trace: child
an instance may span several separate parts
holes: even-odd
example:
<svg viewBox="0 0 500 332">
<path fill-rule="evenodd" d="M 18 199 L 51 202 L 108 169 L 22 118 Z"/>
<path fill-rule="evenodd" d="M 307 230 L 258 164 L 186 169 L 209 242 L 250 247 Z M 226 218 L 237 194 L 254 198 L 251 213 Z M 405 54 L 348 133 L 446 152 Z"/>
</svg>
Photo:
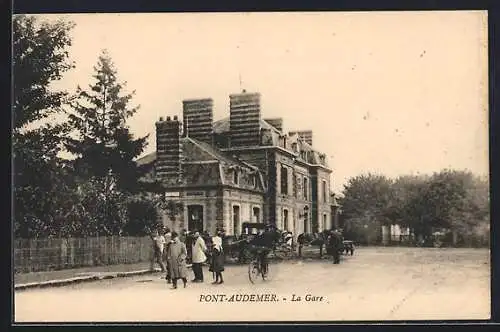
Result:
<svg viewBox="0 0 500 332">
<path fill-rule="evenodd" d="M 222 284 L 223 282 L 222 272 L 224 271 L 224 252 L 222 246 L 222 238 L 220 237 L 220 233 L 212 238 L 212 245 L 213 249 L 212 253 L 211 262 L 209 270 L 210 272 L 214 272 L 216 276 L 216 280 L 212 284 Z"/>
</svg>

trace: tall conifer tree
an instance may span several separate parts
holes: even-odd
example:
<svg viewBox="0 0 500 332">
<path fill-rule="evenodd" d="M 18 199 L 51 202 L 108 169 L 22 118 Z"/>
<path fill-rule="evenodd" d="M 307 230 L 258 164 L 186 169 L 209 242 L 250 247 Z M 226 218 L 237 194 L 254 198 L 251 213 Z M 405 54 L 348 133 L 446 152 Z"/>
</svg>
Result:
<svg viewBox="0 0 500 332">
<path fill-rule="evenodd" d="M 117 72 L 108 53 L 104 50 L 98 58 L 98 63 L 94 68 L 95 72 L 94 77 L 96 81 L 90 85 L 88 90 L 84 90 L 78 87 L 77 92 L 77 98 L 72 106 L 74 112 L 70 116 L 70 123 L 76 129 L 77 137 L 68 139 L 66 146 L 69 151 L 77 156 L 75 163 L 75 167 L 79 175 L 83 178 L 95 178 L 103 180 L 111 175 L 117 181 L 118 189 L 128 191 L 135 191 L 138 174 L 134 159 L 141 154 L 146 146 L 147 136 L 135 139 L 131 133 L 126 121 L 137 112 L 140 106 L 130 107 L 129 103 L 136 91 L 124 95 L 123 90 L 127 82 L 120 83 L 117 78 Z"/>
</svg>

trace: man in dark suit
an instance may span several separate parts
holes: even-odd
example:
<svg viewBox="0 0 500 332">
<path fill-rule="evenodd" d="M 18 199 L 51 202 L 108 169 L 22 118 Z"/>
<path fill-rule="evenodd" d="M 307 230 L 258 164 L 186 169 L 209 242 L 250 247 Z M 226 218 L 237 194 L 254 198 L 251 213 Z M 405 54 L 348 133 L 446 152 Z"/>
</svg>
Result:
<svg viewBox="0 0 500 332">
<path fill-rule="evenodd" d="M 333 231 L 332 231 L 328 239 L 328 244 L 330 248 L 333 258 L 333 264 L 339 264 L 340 262 L 340 252 L 343 243 L 341 234 L 336 230 L 335 230 Z"/>
<path fill-rule="evenodd" d="M 277 240 L 277 233 L 272 225 L 268 224 L 263 231 L 262 231 L 254 238 L 249 242 L 255 249 L 256 247 L 257 254 L 261 263 L 262 267 L 261 267 L 265 275 L 267 272 L 267 266 L 268 262 L 267 257 L 270 252 L 274 249 L 275 244 Z"/>
</svg>

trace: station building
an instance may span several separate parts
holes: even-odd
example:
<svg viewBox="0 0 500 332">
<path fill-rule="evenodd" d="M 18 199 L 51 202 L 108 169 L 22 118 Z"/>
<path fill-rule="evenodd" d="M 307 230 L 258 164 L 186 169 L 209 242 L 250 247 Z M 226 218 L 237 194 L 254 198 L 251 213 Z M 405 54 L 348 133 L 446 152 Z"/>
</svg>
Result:
<svg viewBox="0 0 500 332">
<path fill-rule="evenodd" d="M 173 220 L 167 216 L 167 212 L 161 212 L 160 216 L 164 225 L 175 230 L 206 230 L 212 233 L 218 228 L 223 228 L 228 235 L 241 234 L 242 222 L 262 222 L 275 224 L 278 228 L 290 231 L 295 235 L 305 232 L 321 231 L 332 227 L 332 197 L 330 193 L 330 177 L 333 171 L 328 167 L 326 155 L 313 148 L 313 133 L 310 129 L 284 133 L 282 118 L 262 118 L 260 93 L 243 93 L 229 95 L 229 117 L 213 122 L 213 100 L 208 98 L 183 101 L 182 120 L 175 116 L 161 117 L 156 124 L 156 151 L 136 161 L 145 172 L 142 181 L 155 181 L 161 185 L 161 194 L 183 205 L 183 209 Z"/>
</svg>

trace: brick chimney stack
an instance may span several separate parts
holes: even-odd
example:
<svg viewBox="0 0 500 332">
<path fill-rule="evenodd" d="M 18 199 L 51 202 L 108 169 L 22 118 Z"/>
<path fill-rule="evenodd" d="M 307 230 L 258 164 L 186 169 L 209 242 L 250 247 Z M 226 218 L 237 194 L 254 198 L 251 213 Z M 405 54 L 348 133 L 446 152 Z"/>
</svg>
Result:
<svg viewBox="0 0 500 332">
<path fill-rule="evenodd" d="M 260 122 L 261 118 L 260 101 L 260 93 L 246 93 L 245 90 L 242 94 L 230 94 L 230 143 L 232 147 L 256 146 L 260 145 Z"/>
<path fill-rule="evenodd" d="M 156 124 L 156 147 L 157 159 L 155 167 L 156 169 L 156 174 L 159 180 L 171 182 L 177 182 L 181 177 L 181 164 L 183 152 L 181 139 L 182 131 L 182 123 L 178 120 L 177 116 L 174 116 L 173 121 L 169 115 L 164 122 L 162 117 Z"/>
<path fill-rule="evenodd" d="M 212 144 L 213 121 L 213 100 L 209 98 L 199 99 L 183 100 L 183 113 L 184 135 L 209 144 Z"/>
</svg>

